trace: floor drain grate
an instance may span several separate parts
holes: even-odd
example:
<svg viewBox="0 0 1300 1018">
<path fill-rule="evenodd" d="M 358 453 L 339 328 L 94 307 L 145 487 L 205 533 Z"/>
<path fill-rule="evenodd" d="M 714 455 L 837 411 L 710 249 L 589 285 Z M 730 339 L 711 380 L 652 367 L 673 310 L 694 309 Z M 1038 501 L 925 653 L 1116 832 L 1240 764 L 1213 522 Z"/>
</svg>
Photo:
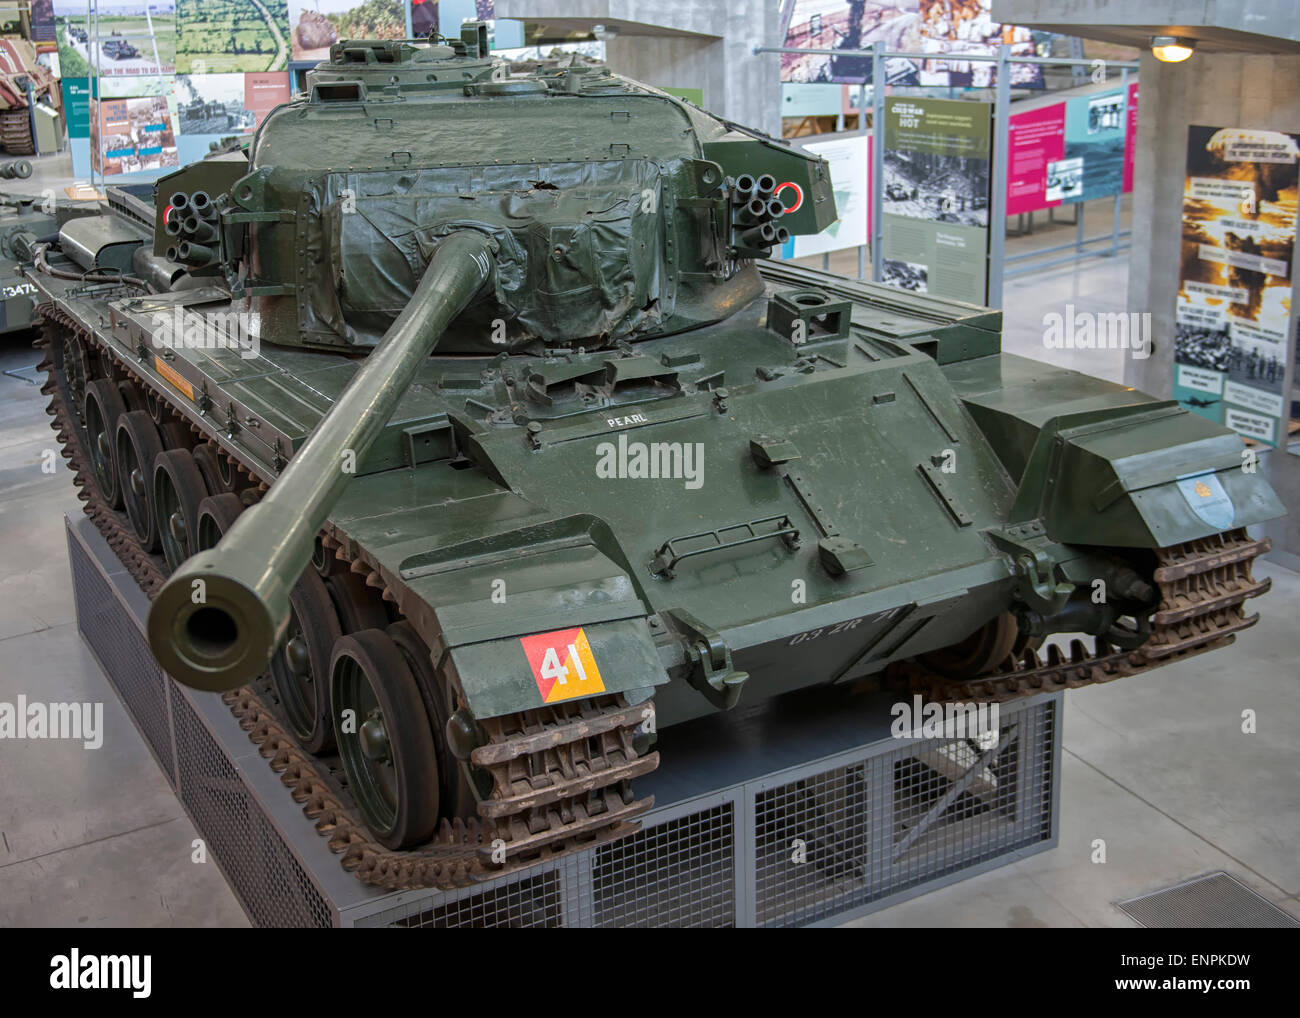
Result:
<svg viewBox="0 0 1300 1018">
<path fill-rule="evenodd" d="M 1116 903 L 1118 907 L 1144 928 L 1281 928 L 1300 927 L 1300 921 L 1274 905 L 1226 872 L 1218 871 L 1163 889 Z"/>
</svg>

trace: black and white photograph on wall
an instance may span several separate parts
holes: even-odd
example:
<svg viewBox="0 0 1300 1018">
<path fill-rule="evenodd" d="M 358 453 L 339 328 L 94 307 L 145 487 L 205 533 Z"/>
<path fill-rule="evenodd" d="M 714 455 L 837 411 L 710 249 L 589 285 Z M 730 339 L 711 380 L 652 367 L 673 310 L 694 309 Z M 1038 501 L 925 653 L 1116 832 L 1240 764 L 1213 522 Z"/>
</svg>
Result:
<svg viewBox="0 0 1300 1018">
<path fill-rule="evenodd" d="M 1228 363 L 1224 369 L 1228 380 L 1281 395 L 1286 368 L 1284 348 L 1279 344 L 1260 339 L 1238 336 L 1232 337 L 1228 353 Z"/>
<path fill-rule="evenodd" d="M 1046 201 L 1064 201 L 1078 196 L 1081 192 L 1083 181 L 1084 157 L 1075 157 L 1048 163 L 1045 196 Z"/>
<path fill-rule="evenodd" d="M 928 289 L 928 270 L 926 265 L 893 259 L 882 259 L 882 282 L 892 286 L 918 293 L 925 293 Z"/>
<path fill-rule="evenodd" d="M 1115 94 L 1101 97 L 1089 101 L 1087 130 L 1088 134 L 1094 134 L 1109 130 L 1118 130 L 1122 125 L 1122 118 L 1125 104 L 1123 95 Z"/>
<path fill-rule="evenodd" d="M 886 150 L 884 162 L 884 212 L 916 219 L 984 227 L 988 225 L 989 166 L 987 159 L 911 151 Z"/>
<path fill-rule="evenodd" d="M 1233 348 L 1226 328 L 1212 328 L 1179 322 L 1175 329 L 1175 353 L 1177 362 L 1215 371 L 1228 371 L 1233 357 Z"/>
<path fill-rule="evenodd" d="M 256 124 L 255 113 L 245 108 L 245 76 L 239 73 L 223 74 L 176 75 L 177 110 L 180 133 L 185 135 L 206 134 L 221 134 L 251 130 Z"/>
</svg>

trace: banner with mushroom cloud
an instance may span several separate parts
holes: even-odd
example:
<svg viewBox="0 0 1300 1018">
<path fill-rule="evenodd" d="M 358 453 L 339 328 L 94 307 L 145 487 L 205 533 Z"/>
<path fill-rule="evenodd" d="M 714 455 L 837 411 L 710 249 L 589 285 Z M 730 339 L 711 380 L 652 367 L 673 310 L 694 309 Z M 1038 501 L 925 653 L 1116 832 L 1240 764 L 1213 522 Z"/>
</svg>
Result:
<svg viewBox="0 0 1300 1018">
<path fill-rule="evenodd" d="M 1286 439 L 1284 387 L 1290 333 L 1292 273 L 1296 231 L 1299 135 L 1255 129 L 1228 129 L 1191 125 L 1183 203 L 1180 283 L 1176 309 L 1174 396 L 1185 406 L 1265 445 L 1276 446 Z"/>
</svg>

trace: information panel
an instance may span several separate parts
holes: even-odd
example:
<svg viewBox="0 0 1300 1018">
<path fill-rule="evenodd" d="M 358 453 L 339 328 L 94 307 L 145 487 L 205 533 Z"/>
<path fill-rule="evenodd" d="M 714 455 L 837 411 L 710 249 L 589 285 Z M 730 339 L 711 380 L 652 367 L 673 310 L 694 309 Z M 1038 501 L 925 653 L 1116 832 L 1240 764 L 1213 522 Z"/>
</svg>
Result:
<svg viewBox="0 0 1300 1018">
<path fill-rule="evenodd" d="M 1071 203 L 1112 196 L 1132 190 L 1132 161 L 1137 120 L 1137 82 L 1132 82 L 1126 96 L 1122 87 L 1096 91 L 1013 113 L 1009 119 L 1009 142 L 1007 211 L 1010 216 Z"/>
<path fill-rule="evenodd" d="M 986 103 L 891 96 L 885 104 L 884 139 L 882 281 L 898 287 L 977 304 L 987 302 L 987 271 L 991 134 L 991 105 Z"/>
</svg>

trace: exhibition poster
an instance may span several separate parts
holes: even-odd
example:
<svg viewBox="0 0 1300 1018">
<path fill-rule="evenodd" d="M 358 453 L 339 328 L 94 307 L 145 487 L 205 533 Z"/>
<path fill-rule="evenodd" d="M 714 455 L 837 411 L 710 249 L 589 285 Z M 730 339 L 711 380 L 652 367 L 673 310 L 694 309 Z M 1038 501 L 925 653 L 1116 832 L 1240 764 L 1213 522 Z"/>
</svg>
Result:
<svg viewBox="0 0 1300 1018">
<path fill-rule="evenodd" d="M 1047 198 L 1049 167 L 1057 164 L 1065 158 L 1065 102 L 1059 102 L 1012 115 L 1009 119 L 1008 152 L 1007 215 L 1017 215 L 1060 204 L 1059 198 L 1050 202 Z"/>
<path fill-rule="evenodd" d="M 289 58 L 289 6 L 286 0 L 119 0 L 98 0 L 98 53 L 91 52 L 95 42 L 94 23 L 88 16 L 85 0 L 55 0 L 54 9 L 60 64 L 66 76 L 87 76 L 97 67 L 104 77 L 182 72 L 186 74 L 287 71 Z M 383 0 L 383 6 L 401 6 L 396 0 Z"/>
<path fill-rule="evenodd" d="M 961 54 L 996 55 L 1001 44 L 1010 44 L 1012 56 L 1040 56 L 1039 43 L 1046 44 L 1050 34 L 999 23 L 992 18 L 991 0 L 796 0 L 784 45 L 788 48 L 861 50 L 882 41 L 888 51 L 935 54 L 934 58 L 918 61 L 889 57 L 885 65 L 888 85 L 960 87 L 989 87 L 994 83 L 995 67 L 991 62 L 963 60 Z M 787 53 L 782 55 L 782 80 L 786 82 L 871 82 L 872 63 L 869 57 Z M 1044 87 L 1041 66 L 1019 63 L 1011 67 L 1011 84 L 1018 87 Z"/>
<path fill-rule="evenodd" d="M 287 70 L 289 58 L 288 3 L 284 0 L 176 0 L 177 49 L 176 62 L 178 71 L 194 74 L 240 72 L 262 72 Z"/>
<path fill-rule="evenodd" d="M 105 77 L 166 74 L 175 71 L 177 49 L 176 8 L 173 0 L 97 0 L 98 38 L 98 53 L 91 52 L 95 42 L 94 24 L 88 15 L 88 6 L 85 0 L 55 0 L 54 11 L 60 68 L 66 77 L 87 76 L 98 72 Z"/>
<path fill-rule="evenodd" d="M 30 21 L 31 31 L 30 38 L 32 42 L 56 42 L 56 31 L 54 17 L 53 0 L 31 0 L 30 9 Z"/>
<path fill-rule="evenodd" d="M 1263 130 L 1214 128 L 1190 125 L 1183 202 L 1180 282 L 1176 308 L 1174 395 L 1183 405 L 1256 441 L 1276 447 L 1285 437 L 1284 382 L 1287 348 L 1291 333 L 1291 271 L 1296 233 L 1298 135 Z"/>
<path fill-rule="evenodd" d="M 179 167 L 178 151 L 167 96 L 154 95 L 127 99 L 100 99 L 95 103 L 90 122 L 90 149 L 92 164 L 97 172 L 105 176 Z"/>
<path fill-rule="evenodd" d="M 891 96 L 886 103 L 884 135 L 882 282 L 903 288 L 977 304 L 986 304 L 992 104 Z"/>
<path fill-rule="evenodd" d="M 1012 114 L 1009 119 L 1007 214 L 1014 215 L 1081 201 L 1112 196 L 1132 190 L 1132 165 L 1137 119 L 1137 82 L 1129 84 L 1127 98 L 1122 87 L 1092 92 Z"/>
<path fill-rule="evenodd" d="M 405 6 L 401 0 L 290 0 L 287 6 L 293 61 L 319 62 L 328 58 L 329 48 L 341 39 L 402 39 L 406 33 Z"/>
<path fill-rule="evenodd" d="M 808 143 L 801 147 L 827 161 L 838 217 L 829 227 L 817 234 L 796 236 L 791 240 L 792 251 L 787 257 L 798 258 L 868 245 L 870 203 L 869 194 L 871 136 L 864 133 L 824 141 Z"/>
</svg>

